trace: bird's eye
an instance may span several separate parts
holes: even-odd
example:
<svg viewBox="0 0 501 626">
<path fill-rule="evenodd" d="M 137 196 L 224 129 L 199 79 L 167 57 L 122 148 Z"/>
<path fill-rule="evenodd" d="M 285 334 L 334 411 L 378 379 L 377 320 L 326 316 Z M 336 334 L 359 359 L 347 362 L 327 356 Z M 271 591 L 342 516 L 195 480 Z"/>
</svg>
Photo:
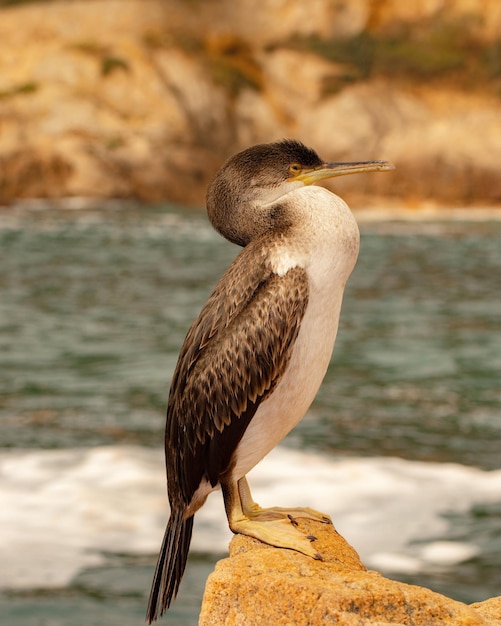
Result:
<svg viewBox="0 0 501 626">
<path fill-rule="evenodd" d="M 299 174 L 302 170 L 302 168 L 300 164 L 298 163 L 293 163 L 289 165 L 289 173 L 293 175 L 295 175 Z"/>
</svg>

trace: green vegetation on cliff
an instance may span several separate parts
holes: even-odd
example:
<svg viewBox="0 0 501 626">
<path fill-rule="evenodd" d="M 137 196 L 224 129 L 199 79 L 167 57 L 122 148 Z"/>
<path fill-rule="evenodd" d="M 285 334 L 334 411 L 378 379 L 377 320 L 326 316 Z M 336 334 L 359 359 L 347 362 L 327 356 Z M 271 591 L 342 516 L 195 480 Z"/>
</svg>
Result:
<svg viewBox="0 0 501 626">
<path fill-rule="evenodd" d="M 295 38 L 288 44 L 294 49 L 311 51 L 330 60 L 344 65 L 344 71 L 339 78 L 326 85 L 326 91 L 331 92 L 340 90 L 345 84 L 380 76 L 392 78 L 408 82 L 439 81 L 448 85 L 465 89 L 479 88 L 501 93 L 501 39 L 491 42 L 481 41 L 474 33 L 479 17 L 472 14 L 469 18 L 455 19 L 431 19 L 409 24 L 401 24 L 385 33 L 374 33 L 367 30 L 348 38 L 322 39 L 318 37 Z"/>
</svg>

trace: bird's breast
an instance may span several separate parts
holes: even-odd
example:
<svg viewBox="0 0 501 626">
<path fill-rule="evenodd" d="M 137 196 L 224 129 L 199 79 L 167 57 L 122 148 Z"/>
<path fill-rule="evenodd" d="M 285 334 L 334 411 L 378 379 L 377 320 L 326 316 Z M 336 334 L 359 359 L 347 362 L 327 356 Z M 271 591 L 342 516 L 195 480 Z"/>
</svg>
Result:
<svg viewBox="0 0 501 626">
<path fill-rule="evenodd" d="M 336 203 L 334 219 L 327 223 L 320 215 L 312 216 L 312 220 L 318 220 L 315 232 L 299 233 L 297 241 L 275 256 L 275 271 L 284 273 L 290 268 L 300 266 L 307 270 L 309 294 L 308 303 L 290 359 L 273 392 L 260 406 L 242 438 L 235 455 L 235 466 L 232 474 L 237 479 L 244 475 L 283 439 L 288 432 L 299 422 L 310 406 L 321 384 L 330 361 L 336 336 L 345 284 L 355 264 L 358 253 L 359 241 L 358 227 L 349 209 L 341 199 L 325 190 L 317 188 L 321 193 L 329 194 L 328 201 Z"/>
</svg>

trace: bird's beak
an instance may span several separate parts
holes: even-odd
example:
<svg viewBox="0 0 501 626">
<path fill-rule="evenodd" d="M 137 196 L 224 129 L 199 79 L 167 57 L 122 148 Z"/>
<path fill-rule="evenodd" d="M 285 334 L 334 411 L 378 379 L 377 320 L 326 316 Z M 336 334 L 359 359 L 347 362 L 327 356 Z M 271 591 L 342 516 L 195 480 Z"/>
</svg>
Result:
<svg viewBox="0 0 501 626">
<path fill-rule="evenodd" d="M 334 177 L 351 174 L 375 171 L 391 171 L 396 168 L 391 162 L 382 160 L 373 160 L 375 161 L 355 162 L 327 162 L 315 168 L 309 169 L 303 169 L 299 174 L 294 176 L 289 179 L 291 181 L 299 181 L 306 185 L 313 184 L 321 180 Z"/>
</svg>

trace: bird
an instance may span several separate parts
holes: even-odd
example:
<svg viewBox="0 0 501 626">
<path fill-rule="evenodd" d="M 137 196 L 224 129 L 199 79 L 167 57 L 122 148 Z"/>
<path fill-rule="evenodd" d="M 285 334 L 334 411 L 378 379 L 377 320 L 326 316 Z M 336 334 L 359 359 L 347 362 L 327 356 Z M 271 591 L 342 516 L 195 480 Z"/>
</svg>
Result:
<svg viewBox="0 0 501 626">
<path fill-rule="evenodd" d="M 170 385 L 165 432 L 165 458 L 170 512 L 153 579 L 146 616 L 148 625 L 162 615 L 176 596 L 186 565 L 195 515 L 211 492 L 220 487 L 231 532 L 244 534 L 276 547 L 295 550 L 317 560 L 322 558 L 315 548 L 315 538 L 299 532 L 297 518 L 305 517 L 332 524 L 329 516 L 308 508 L 261 508 L 252 498 L 246 474 L 288 434 L 306 413 L 324 378 L 333 351 L 345 286 L 359 253 L 359 228 L 347 204 L 338 196 L 315 183 L 333 177 L 361 172 L 393 170 L 394 166 L 389 161 L 324 162 L 315 151 L 295 139 L 286 139 L 276 142 L 254 145 L 232 156 L 217 173 L 207 190 L 206 207 L 210 223 L 223 237 L 242 248 L 216 286 L 186 335 Z"/>
</svg>

